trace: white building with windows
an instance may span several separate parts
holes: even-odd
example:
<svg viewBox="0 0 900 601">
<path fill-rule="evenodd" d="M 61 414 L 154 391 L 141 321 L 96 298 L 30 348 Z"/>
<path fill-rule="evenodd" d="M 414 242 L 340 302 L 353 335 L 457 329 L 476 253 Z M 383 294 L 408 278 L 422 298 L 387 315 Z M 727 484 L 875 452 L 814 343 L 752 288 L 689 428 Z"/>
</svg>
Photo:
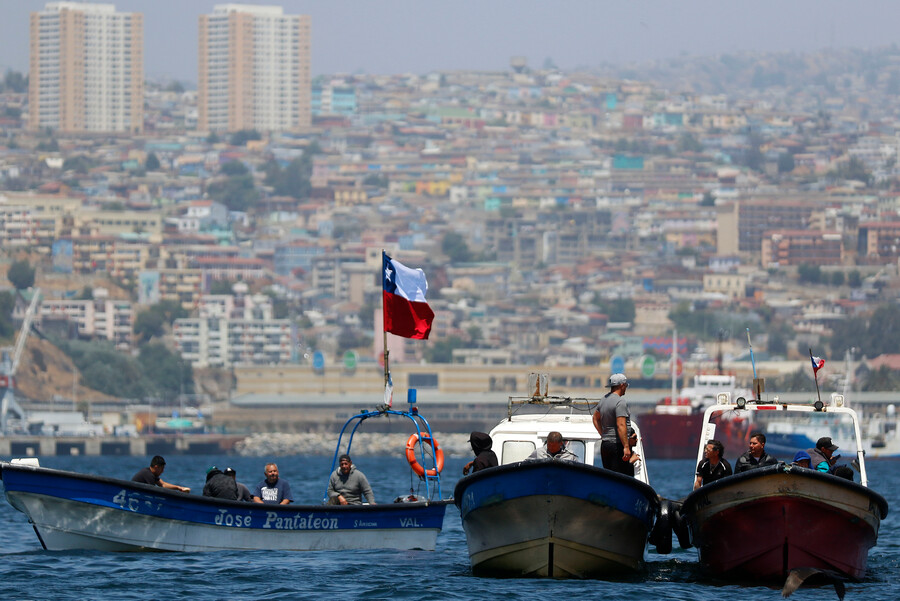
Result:
<svg viewBox="0 0 900 601">
<path fill-rule="evenodd" d="M 29 109 L 29 128 L 36 130 L 47 128 L 68 132 L 121 132 L 138 133 L 143 131 L 143 14 L 117 12 L 114 4 L 93 4 L 81 2 L 62 1 L 48 3 L 42 11 L 32 12 L 30 18 Z"/>
<path fill-rule="evenodd" d="M 260 131 L 284 131 L 307 127 L 311 124 L 310 25 L 309 15 L 285 15 L 282 7 L 240 4 L 216 5 L 211 13 L 199 17 L 198 129 L 205 131 L 234 131 L 252 129 Z"/>
</svg>

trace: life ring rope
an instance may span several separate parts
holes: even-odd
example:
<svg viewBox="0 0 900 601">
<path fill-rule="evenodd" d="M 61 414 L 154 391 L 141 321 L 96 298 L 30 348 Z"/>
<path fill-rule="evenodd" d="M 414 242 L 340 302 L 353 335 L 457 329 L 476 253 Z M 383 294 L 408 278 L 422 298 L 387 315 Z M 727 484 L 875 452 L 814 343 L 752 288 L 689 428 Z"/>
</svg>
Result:
<svg viewBox="0 0 900 601">
<path fill-rule="evenodd" d="M 428 449 L 432 445 L 428 443 L 433 443 L 435 469 L 428 469 L 427 472 L 425 467 L 418 462 L 416 455 L 416 448 L 420 441 L 419 433 L 413 433 L 408 439 L 406 445 L 406 457 L 409 464 L 412 469 L 418 476 L 423 478 L 427 475 L 431 477 L 435 476 L 442 471 L 444 463 L 444 454 L 440 447 L 436 438 L 425 433 L 422 434 L 422 442 Z"/>
</svg>

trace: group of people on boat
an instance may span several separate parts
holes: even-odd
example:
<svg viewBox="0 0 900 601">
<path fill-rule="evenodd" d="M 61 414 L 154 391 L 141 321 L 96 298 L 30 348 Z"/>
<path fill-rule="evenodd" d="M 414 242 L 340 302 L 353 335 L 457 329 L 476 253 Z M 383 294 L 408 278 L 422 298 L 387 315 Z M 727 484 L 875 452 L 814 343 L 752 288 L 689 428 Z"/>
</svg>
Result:
<svg viewBox="0 0 900 601">
<path fill-rule="evenodd" d="M 733 469 L 724 456 L 724 445 L 719 441 L 711 438 L 707 443 L 704 450 L 704 458 L 697 466 L 694 490 L 724 477 L 754 469 L 778 464 L 778 460 L 765 451 L 766 437 L 762 431 L 755 431 L 750 434 L 748 450 L 739 457 Z M 854 475 L 849 467 L 836 465 L 840 455 L 835 454 L 839 447 L 835 445 L 830 437 L 821 437 L 814 448 L 797 451 L 791 464 L 793 466 L 834 474 L 852 480 Z"/>
<path fill-rule="evenodd" d="M 270 504 L 291 504 L 294 500 L 289 482 L 279 476 L 278 466 L 274 463 L 266 463 L 264 470 L 264 477 L 251 492 L 249 488 L 236 480 L 236 470 L 227 466 L 224 471 L 214 465 L 207 469 L 203 496 L 221 499 Z M 327 503 L 337 505 L 363 504 L 363 496 L 368 504 L 375 504 L 374 493 L 365 475 L 354 466 L 349 455 L 345 454 L 340 456 L 338 466 L 330 476 L 327 492 Z M 132 481 L 187 493 L 191 492 L 190 488 L 166 482 L 161 477 L 165 469 L 166 461 L 162 456 L 156 455 L 151 460 L 149 467 L 142 468 L 132 477 Z"/>
<path fill-rule="evenodd" d="M 627 377 L 620 372 L 610 376 L 608 383 L 609 391 L 598 405 L 593 415 L 593 425 L 601 437 L 600 453 L 604 468 L 633 477 L 641 468 L 641 457 L 633 450 L 637 444 L 637 434 L 631 424 L 629 407 L 623 398 L 628 386 Z M 491 450 L 492 440 L 488 434 L 481 432 L 472 432 L 469 440 L 476 457 L 462 468 L 464 475 L 498 465 L 496 454 Z M 534 450 L 525 460 L 538 460 L 579 461 L 578 456 L 567 448 L 563 435 L 556 430 L 548 433 L 543 446 Z"/>
</svg>

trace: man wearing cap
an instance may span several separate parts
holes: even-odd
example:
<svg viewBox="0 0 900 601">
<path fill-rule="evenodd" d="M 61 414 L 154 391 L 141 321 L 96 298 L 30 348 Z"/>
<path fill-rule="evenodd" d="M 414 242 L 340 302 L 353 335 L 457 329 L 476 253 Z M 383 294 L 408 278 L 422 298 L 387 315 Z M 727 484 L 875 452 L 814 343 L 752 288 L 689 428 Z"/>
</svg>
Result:
<svg viewBox="0 0 900 601">
<path fill-rule="evenodd" d="M 215 466 L 211 466 L 207 471 L 206 478 L 206 483 L 202 492 L 203 496 L 231 500 L 237 500 L 238 496 L 238 490 L 235 480 L 226 475 Z"/>
<path fill-rule="evenodd" d="M 492 438 L 486 433 L 474 431 L 470 434 L 469 442 L 475 457 L 472 461 L 468 462 L 463 468 L 463 474 L 468 475 L 469 471 L 476 472 L 490 467 L 494 467 L 498 465 L 498 459 L 496 455 L 492 450 Z"/>
<path fill-rule="evenodd" d="M 593 423 L 595 428 L 601 436 L 601 455 L 603 467 L 625 475 L 634 476 L 634 468 L 630 461 L 632 453 L 628 437 L 628 430 L 631 425 L 630 420 L 630 411 L 623 397 L 626 391 L 628 384 L 626 376 L 621 373 L 611 374 L 608 382 L 610 390 L 599 403 L 593 417 Z"/>
<path fill-rule="evenodd" d="M 236 481 L 236 470 L 228 466 L 224 471 L 224 474 L 234 480 L 237 487 L 238 493 L 237 500 L 241 501 L 250 502 L 252 501 L 252 496 L 247 486 L 242 483 Z"/>
<path fill-rule="evenodd" d="M 810 467 L 811 458 L 809 454 L 805 451 L 801 450 L 796 453 L 792 462 L 792 466 L 794 466 L 809 469 Z"/>
<path fill-rule="evenodd" d="M 810 456 L 810 467 L 818 471 L 825 472 L 829 472 L 837 460 L 839 456 L 835 456 L 834 453 L 839 447 L 833 443 L 831 437 L 821 437 L 816 443 L 816 448 L 807 449 L 807 452 Z"/>
<path fill-rule="evenodd" d="M 363 496 L 370 505 L 375 505 L 374 493 L 365 475 L 353 465 L 351 457 L 347 454 L 343 454 L 339 457 L 338 466 L 332 474 L 327 489 L 328 503 L 336 505 L 358 505 L 363 503 Z"/>
<path fill-rule="evenodd" d="M 189 493 L 191 489 L 190 488 L 168 483 L 162 480 L 161 477 L 166 465 L 165 459 L 161 455 L 156 455 L 151 459 L 150 466 L 141 469 L 132 477 L 132 481 L 162 487 L 168 489 Z"/>
</svg>

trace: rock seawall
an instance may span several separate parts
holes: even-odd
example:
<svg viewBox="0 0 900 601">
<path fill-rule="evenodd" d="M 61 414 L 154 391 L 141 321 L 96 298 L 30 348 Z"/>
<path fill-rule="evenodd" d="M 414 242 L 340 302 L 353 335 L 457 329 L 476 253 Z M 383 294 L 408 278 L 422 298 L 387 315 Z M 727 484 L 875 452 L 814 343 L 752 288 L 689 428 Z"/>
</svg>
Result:
<svg viewBox="0 0 900 601">
<path fill-rule="evenodd" d="M 254 434 L 236 443 L 235 452 L 240 455 L 257 457 L 264 456 L 300 455 L 327 455 L 333 453 L 336 440 L 333 433 L 273 433 L 269 434 Z M 410 434 L 386 433 L 356 433 L 353 439 L 353 453 L 360 455 L 393 455 L 405 452 L 405 443 Z M 471 447 L 468 441 L 469 434 L 455 433 L 436 434 L 436 440 L 447 457 L 464 457 L 472 455 Z"/>
</svg>

